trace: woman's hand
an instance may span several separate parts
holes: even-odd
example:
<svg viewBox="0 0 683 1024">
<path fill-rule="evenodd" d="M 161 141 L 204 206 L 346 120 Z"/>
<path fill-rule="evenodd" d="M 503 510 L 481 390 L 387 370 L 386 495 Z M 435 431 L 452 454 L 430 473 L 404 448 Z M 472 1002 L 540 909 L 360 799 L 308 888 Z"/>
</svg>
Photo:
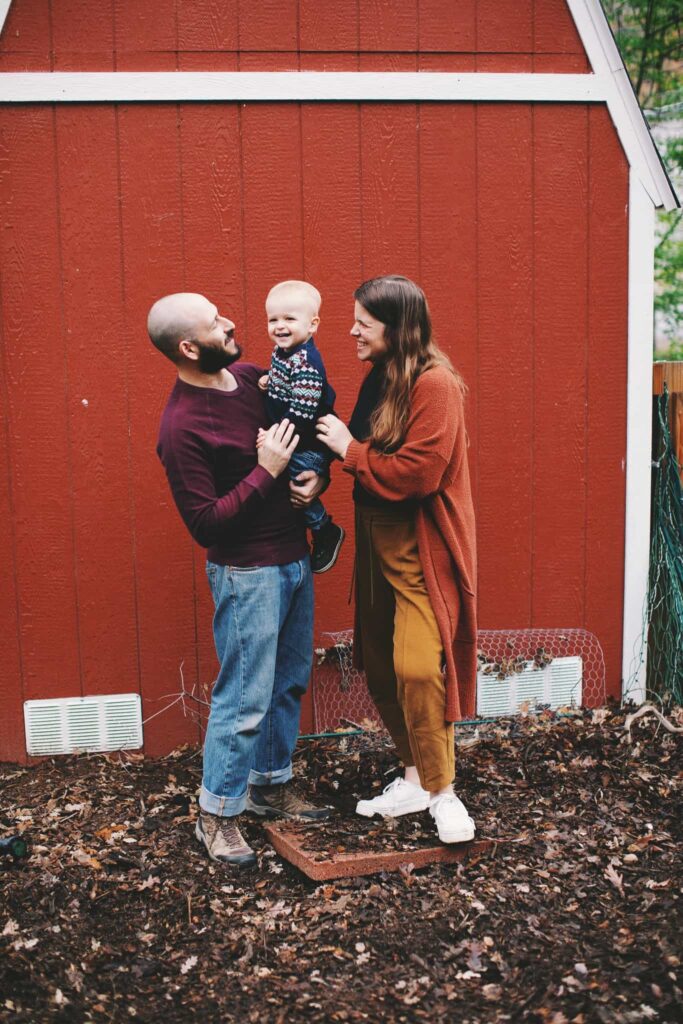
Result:
<svg viewBox="0 0 683 1024">
<path fill-rule="evenodd" d="M 349 444 L 354 438 L 341 419 L 331 414 L 319 418 L 316 425 L 317 438 L 324 443 L 329 449 L 344 460 Z"/>
<path fill-rule="evenodd" d="M 312 503 L 329 485 L 329 477 L 322 476 L 311 470 L 303 470 L 294 480 L 290 480 L 290 500 L 293 507 L 303 509 Z"/>
<path fill-rule="evenodd" d="M 274 424 L 265 432 L 257 451 L 258 464 L 267 470 L 275 478 L 279 476 L 287 466 L 299 440 L 299 435 L 295 433 L 295 425 L 284 418 L 279 424 Z"/>
</svg>

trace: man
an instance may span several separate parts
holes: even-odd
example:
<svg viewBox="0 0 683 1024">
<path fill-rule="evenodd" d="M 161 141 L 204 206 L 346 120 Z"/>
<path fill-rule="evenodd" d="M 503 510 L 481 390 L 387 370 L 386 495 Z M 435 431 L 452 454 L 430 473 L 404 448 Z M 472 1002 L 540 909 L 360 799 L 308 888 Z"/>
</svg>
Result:
<svg viewBox="0 0 683 1024">
<path fill-rule="evenodd" d="M 178 377 L 161 420 L 157 451 L 164 466 L 177 508 L 194 539 L 207 550 L 207 572 L 215 604 L 214 636 L 220 667 L 213 689 L 204 749 L 203 776 L 196 834 L 212 859 L 238 865 L 254 864 L 255 856 L 239 831 L 239 815 L 246 809 L 265 817 L 322 819 L 330 813 L 303 800 L 291 789 L 292 755 L 298 733 L 301 697 L 307 688 L 312 658 L 313 591 L 304 520 L 292 507 L 285 470 L 299 439 L 287 420 L 270 427 L 257 453 L 255 443 L 258 430 L 269 425 L 258 384 L 261 368 L 237 361 L 242 353 L 235 339 L 235 325 L 205 297 L 189 292 L 162 297 L 150 308 L 147 330 L 154 345 L 176 365 Z M 302 507 L 324 484 L 311 473 L 293 501 Z"/>
</svg>

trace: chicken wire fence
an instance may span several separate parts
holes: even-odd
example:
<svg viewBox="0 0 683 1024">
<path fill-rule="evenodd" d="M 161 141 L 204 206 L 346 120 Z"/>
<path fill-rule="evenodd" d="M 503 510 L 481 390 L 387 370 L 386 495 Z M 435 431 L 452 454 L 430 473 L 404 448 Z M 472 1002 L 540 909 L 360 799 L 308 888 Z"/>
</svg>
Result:
<svg viewBox="0 0 683 1024">
<path fill-rule="evenodd" d="M 499 687 L 502 694 L 522 679 L 529 680 L 555 663 L 565 665 L 571 663 L 578 666 L 577 685 L 570 689 L 566 703 L 591 708 L 602 705 L 606 698 L 605 665 L 601 646 L 596 636 L 588 631 L 576 628 L 559 629 L 481 630 L 478 634 L 478 685 L 495 690 Z M 315 731 L 321 733 L 350 727 L 363 728 L 382 728 L 382 724 L 367 687 L 364 673 L 353 666 L 353 629 L 323 634 L 331 643 L 316 650 L 316 666 L 314 670 L 313 715 Z M 538 710 L 549 705 L 529 700 L 521 703 L 522 710 Z"/>
</svg>

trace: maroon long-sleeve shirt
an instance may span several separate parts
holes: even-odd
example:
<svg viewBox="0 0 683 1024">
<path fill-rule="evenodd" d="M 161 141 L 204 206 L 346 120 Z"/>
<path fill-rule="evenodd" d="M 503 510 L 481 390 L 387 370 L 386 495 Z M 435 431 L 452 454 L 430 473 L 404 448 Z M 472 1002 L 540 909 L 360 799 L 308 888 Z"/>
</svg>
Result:
<svg viewBox="0 0 683 1024">
<path fill-rule="evenodd" d="M 157 452 L 164 466 L 176 505 L 193 538 L 207 550 L 207 559 L 218 564 L 245 567 L 286 564 L 304 557 L 308 553 L 303 516 L 290 505 L 287 471 L 275 478 L 257 462 L 255 444 L 258 428 L 269 426 L 263 396 L 256 383 L 264 371 L 251 364 L 238 363 L 229 368 L 237 383 L 236 389 L 230 392 L 193 386 L 178 378 L 161 419 Z"/>
</svg>

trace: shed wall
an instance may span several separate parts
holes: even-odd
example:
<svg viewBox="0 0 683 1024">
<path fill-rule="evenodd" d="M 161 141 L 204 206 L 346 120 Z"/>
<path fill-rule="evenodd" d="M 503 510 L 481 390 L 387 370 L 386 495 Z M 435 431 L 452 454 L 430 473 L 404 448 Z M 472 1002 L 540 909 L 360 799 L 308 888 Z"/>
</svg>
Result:
<svg viewBox="0 0 683 1024">
<path fill-rule="evenodd" d="M 154 452 L 158 421 L 174 372 L 150 346 L 143 328 L 148 307 L 158 295 L 180 289 L 205 291 L 236 321 L 247 359 L 266 364 L 269 353 L 262 308 L 266 291 L 279 278 L 304 276 L 320 286 L 324 300 L 319 338 L 344 418 L 350 413 L 362 373 L 348 335 L 354 286 L 374 273 L 401 272 L 420 280 L 430 300 L 437 336 L 469 382 L 470 457 L 478 518 L 480 618 L 482 628 L 583 627 L 597 634 L 605 651 L 609 691 L 620 693 L 626 414 L 628 168 L 606 110 L 577 104 L 265 104 L 36 105 L 0 109 L 2 399 L 0 513 L 3 519 L 0 657 L 0 758 L 24 757 L 22 706 L 24 699 L 136 690 L 143 694 L 145 718 L 153 715 L 179 687 L 181 667 L 187 687 L 209 683 L 215 669 L 203 559 L 178 518 Z M 163 5 L 115 4 L 115 35 L 96 5 L 71 3 L 27 5 L 15 0 L 3 37 L 5 61 L 44 61 L 45 32 L 51 40 L 47 65 L 92 70 L 101 40 L 132 39 L 149 54 L 157 37 L 148 13 L 155 8 L 169 46 L 145 68 L 191 67 L 206 58 L 206 24 L 222 46 L 224 4 L 209 5 L 214 17 L 185 30 L 196 51 L 173 49 L 191 5 L 179 4 L 175 33 L 164 27 Z M 354 551 L 348 542 L 336 570 L 317 579 L 317 633 L 351 626 L 348 595 Z M 200 737 L 177 707 L 147 723 L 146 748 L 152 755 Z M 344 25 L 302 1 L 297 20 L 299 39 L 320 32 L 350 61 Z M 253 47 L 235 67 L 277 68 L 279 57 L 258 51 L 272 45 L 273 30 L 257 38 L 254 25 L 239 27 L 240 45 Z M 328 499 L 333 514 L 351 531 L 350 479 L 337 471 Z M 420 39 L 430 39 L 428 13 L 440 5 L 420 2 Z M 539 12 L 553 5 L 533 4 L 532 38 L 540 39 Z M 397 67 L 393 53 L 373 55 L 374 66 Z M 71 25 L 62 52 L 56 45 L 67 10 Z M 9 55 L 12 24 L 25 49 Z M 129 65 L 120 45 L 113 66 L 129 69 Z M 450 5 L 466 20 L 475 5 Z M 478 2 L 477 39 L 487 4 Z"/>
<path fill-rule="evenodd" d="M 107 0 L 95 4 L 88 0 L 13 0 L 0 44 L 0 70 L 394 70 L 540 71 L 579 72 L 590 69 L 565 0 L 324 0 L 260 0 L 259 4 L 228 0 Z"/>
</svg>

